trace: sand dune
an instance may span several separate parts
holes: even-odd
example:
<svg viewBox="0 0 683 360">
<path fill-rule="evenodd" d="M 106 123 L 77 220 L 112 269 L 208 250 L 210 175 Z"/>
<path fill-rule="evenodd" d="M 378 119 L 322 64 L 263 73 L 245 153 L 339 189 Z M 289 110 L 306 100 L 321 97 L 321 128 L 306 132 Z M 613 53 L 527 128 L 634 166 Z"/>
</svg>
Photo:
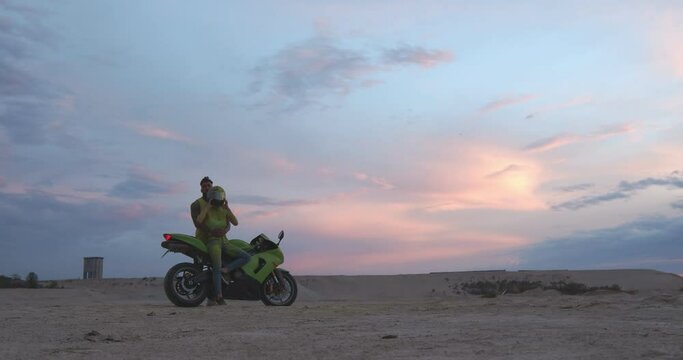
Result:
<svg viewBox="0 0 683 360">
<path fill-rule="evenodd" d="M 281 359 L 415 359 L 683 359 L 683 277 L 647 270 L 614 270 L 610 271 L 579 271 L 463 272 L 384 276 L 298 276 L 300 295 L 293 307 L 265 307 L 259 302 L 233 301 L 223 307 L 177 308 L 164 297 L 161 278 L 85 280 L 60 281 L 61 289 L 0 289 L 0 359 L 158 359 L 181 359 L 196 357 L 211 359 L 269 357 Z M 630 292 L 594 291 L 581 295 L 561 295 L 558 291 L 537 289 L 520 294 L 504 293 L 490 299 L 465 293 L 462 284 L 506 281 L 577 282 L 596 287 L 615 285 Z"/>
<path fill-rule="evenodd" d="M 298 280 L 303 298 L 314 300 L 375 300 L 410 299 L 456 295 L 462 293 L 461 284 L 482 281 L 494 282 L 506 280 L 527 281 L 531 282 L 538 281 L 545 285 L 560 282 L 572 282 L 584 284 L 590 287 L 597 287 L 617 285 L 625 291 L 677 290 L 683 288 L 683 278 L 676 275 L 650 270 L 595 270 L 573 271 L 562 270 L 552 271 L 520 271 L 510 272 L 502 270 L 492 271 L 452 272 L 409 275 L 366 276 L 309 276 L 299 277 Z"/>
<path fill-rule="evenodd" d="M 426 299 L 438 297 L 463 295 L 462 284 L 482 281 L 493 282 L 506 280 L 526 281 L 531 282 L 538 281 L 547 286 L 559 282 L 572 282 L 584 284 L 590 287 L 597 287 L 617 285 L 624 291 L 677 291 L 683 288 L 683 278 L 677 275 L 651 270 L 593 270 L 571 271 L 565 270 L 543 271 L 508 271 L 500 270 L 397 275 L 321 276 L 296 276 L 299 289 L 298 301 L 324 301 L 345 300 L 378 301 Z M 163 290 L 163 277 L 146 277 L 144 278 L 122 279 L 113 278 L 98 280 L 68 280 L 58 281 L 59 285 L 67 289 L 82 289 L 78 296 L 84 296 L 94 301 L 152 300 L 165 301 Z"/>
</svg>

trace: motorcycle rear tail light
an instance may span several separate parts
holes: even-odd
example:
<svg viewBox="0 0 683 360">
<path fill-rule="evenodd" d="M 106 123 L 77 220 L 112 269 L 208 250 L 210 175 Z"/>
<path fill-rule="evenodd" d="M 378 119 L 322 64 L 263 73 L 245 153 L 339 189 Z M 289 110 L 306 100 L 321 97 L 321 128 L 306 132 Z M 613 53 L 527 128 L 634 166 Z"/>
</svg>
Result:
<svg viewBox="0 0 683 360">
<path fill-rule="evenodd" d="M 171 240 L 172 236 L 169 234 L 164 234 L 163 237 L 164 237 L 166 241 Z"/>
</svg>

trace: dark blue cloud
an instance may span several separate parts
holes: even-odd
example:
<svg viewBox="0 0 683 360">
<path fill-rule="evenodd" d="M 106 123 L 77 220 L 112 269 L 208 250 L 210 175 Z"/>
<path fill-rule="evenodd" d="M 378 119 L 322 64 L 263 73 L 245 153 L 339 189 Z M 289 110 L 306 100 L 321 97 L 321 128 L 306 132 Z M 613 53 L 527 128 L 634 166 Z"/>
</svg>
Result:
<svg viewBox="0 0 683 360">
<path fill-rule="evenodd" d="M 551 207 L 555 210 L 567 209 L 571 210 L 575 210 L 605 202 L 621 199 L 627 199 L 631 197 L 631 194 L 625 192 L 617 191 L 598 195 L 581 197 L 581 198 L 575 200 L 569 201 Z"/>
<path fill-rule="evenodd" d="M 561 203 L 553 206 L 553 210 L 563 210 L 561 209 L 575 210 L 602 203 L 620 199 L 627 199 L 633 196 L 639 191 L 655 186 L 659 186 L 666 187 L 670 189 L 683 189 L 683 173 L 679 171 L 674 171 L 668 176 L 660 178 L 647 178 L 633 182 L 625 181 L 620 182 L 616 190 L 603 194 L 587 196 Z"/>
<path fill-rule="evenodd" d="M 139 210 L 140 206 L 134 207 L 138 213 L 146 216 L 131 216 L 130 205 L 122 204 L 113 205 L 102 201 L 91 201 L 76 203 L 60 201 L 51 195 L 39 192 L 32 192 L 28 194 L 12 194 L 0 193 L 0 228 L 3 232 L 0 236 L 0 274 L 18 273 L 23 275 L 33 270 L 43 278 L 72 278 L 80 276 L 83 256 L 103 256 L 111 240 L 125 234 L 142 228 L 149 219 L 156 216 L 158 212 Z M 136 246 L 127 249 L 129 256 L 135 257 L 135 253 L 144 248 L 144 243 L 140 243 Z"/>
<path fill-rule="evenodd" d="M 316 202 L 305 200 L 279 200 L 263 196 L 255 195 L 237 195 L 229 198 L 229 202 L 233 203 L 254 205 L 271 206 L 287 206 L 306 205 L 315 203 Z"/>
<path fill-rule="evenodd" d="M 327 96 L 344 96 L 355 90 L 372 86 L 378 83 L 372 76 L 382 71 L 386 71 L 395 66 L 418 65 L 427 68 L 446 62 L 452 61 L 453 56 L 449 51 L 427 49 L 417 46 L 402 45 L 392 49 L 384 50 L 379 58 L 375 58 L 366 51 L 344 48 L 336 39 L 326 36 L 320 36 L 286 47 L 267 59 L 260 65 L 252 69 L 253 80 L 249 90 L 265 99 L 261 105 L 270 105 L 280 109 L 296 110 L 311 105 L 325 106 L 321 100 Z"/>
<path fill-rule="evenodd" d="M 59 133 L 60 129 L 50 126 L 54 119 L 57 112 L 56 101 L 59 91 L 52 85 L 34 76 L 26 70 L 26 64 L 32 63 L 37 49 L 43 49 L 52 47 L 53 36 L 41 24 L 45 14 L 38 10 L 31 7 L 13 4 L 9 2 L 0 2 L 0 9 L 4 10 L 4 16 L 0 17 L 0 127 L 4 128 L 13 142 L 21 144 L 42 144 L 48 141 L 54 133 Z"/>
<path fill-rule="evenodd" d="M 633 182 L 624 181 L 620 182 L 619 187 L 620 191 L 631 191 L 642 190 L 654 186 L 664 186 L 672 188 L 683 188 L 683 173 L 676 171 L 669 176 L 662 178 L 648 178 Z"/>
<path fill-rule="evenodd" d="M 650 268 L 677 273 L 683 273 L 683 217 L 677 217 L 671 218 L 659 216 L 644 218 L 612 228 L 581 232 L 566 237 L 548 240 L 522 250 L 520 254 L 520 268 L 553 269 L 622 268 Z"/>
<path fill-rule="evenodd" d="M 566 192 L 573 192 L 586 190 L 594 186 L 594 184 L 588 183 L 583 183 L 581 184 L 571 185 L 558 188 L 559 191 Z"/>
<path fill-rule="evenodd" d="M 127 179 L 117 184 L 109 191 L 108 195 L 113 197 L 125 199 L 135 199 L 148 198 L 160 195 L 172 193 L 173 189 L 172 185 L 161 180 L 152 177 L 139 170 L 134 169 L 130 171 Z"/>
<path fill-rule="evenodd" d="M 0 125 L 4 126 L 11 140 L 16 143 L 21 144 L 42 144 L 49 140 L 49 131 L 47 128 L 47 122 L 46 115 L 50 107 L 43 103 L 35 103 L 15 101 L 8 101 L 4 103 L 4 111 L 0 110 Z"/>
<path fill-rule="evenodd" d="M 330 38 L 318 37 L 283 49 L 260 65 L 252 70 L 255 79 L 251 87 L 254 92 L 263 92 L 266 97 L 272 97 L 278 101 L 278 107 L 300 108 L 317 102 L 316 98 L 331 94 L 343 95 L 360 86 L 364 76 L 369 72 L 373 71 L 373 66 L 366 55 L 358 51 L 343 48 Z"/>
</svg>

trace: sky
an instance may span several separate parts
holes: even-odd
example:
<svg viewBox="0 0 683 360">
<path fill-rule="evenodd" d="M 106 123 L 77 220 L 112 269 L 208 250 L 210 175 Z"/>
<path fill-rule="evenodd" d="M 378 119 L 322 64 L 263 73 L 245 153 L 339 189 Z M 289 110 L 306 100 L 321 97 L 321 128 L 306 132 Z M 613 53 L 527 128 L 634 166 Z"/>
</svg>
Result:
<svg viewBox="0 0 683 360">
<path fill-rule="evenodd" d="M 0 275 L 37 273 L 40 279 L 81 278 L 84 256 L 104 256 L 104 277 L 162 276 L 171 265 L 190 259 L 174 253 L 162 258 L 162 233 L 194 233 L 188 206 L 200 195 L 199 180 L 206 175 L 227 190 L 229 204 L 240 221 L 227 236 L 248 241 L 262 232 L 273 238 L 283 229 L 284 267 L 296 275 L 416 273 L 497 269 L 587 269 L 648 268 L 683 275 L 683 3 L 676 1 L 270 1 L 248 2 L 204 1 L 0 1 Z"/>
</svg>

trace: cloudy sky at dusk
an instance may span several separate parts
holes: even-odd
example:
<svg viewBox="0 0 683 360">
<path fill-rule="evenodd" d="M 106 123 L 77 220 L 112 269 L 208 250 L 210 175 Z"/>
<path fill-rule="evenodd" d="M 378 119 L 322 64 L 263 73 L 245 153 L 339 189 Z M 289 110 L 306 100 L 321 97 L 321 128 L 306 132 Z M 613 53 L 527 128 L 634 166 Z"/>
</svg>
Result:
<svg viewBox="0 0 683 360">
<path fill-rule="evenodd" d="M 160 276 L 173 264 L 187 259 L 181 255 L 160 256 L 163 232 L 193 233 L 188 205 L 199 196 L 199 180 L 206 175 L 227 189 L 230 205 L 241 222 L 228 236 L 248 240 L 262 232 L 273 237 L 284 228 L 285 267 L 297 274 L 382 274 L 493 269 L 566 269 L 651 268 L 683 275 L 683 3 L 676 1 L 286 1 L 236 2 L 212 1 L 0 1 L 0 274 L 37 272 L 41 279 L 81 277 L 83 256 L 104 256 L 105 277 Z"/>
</svg>

